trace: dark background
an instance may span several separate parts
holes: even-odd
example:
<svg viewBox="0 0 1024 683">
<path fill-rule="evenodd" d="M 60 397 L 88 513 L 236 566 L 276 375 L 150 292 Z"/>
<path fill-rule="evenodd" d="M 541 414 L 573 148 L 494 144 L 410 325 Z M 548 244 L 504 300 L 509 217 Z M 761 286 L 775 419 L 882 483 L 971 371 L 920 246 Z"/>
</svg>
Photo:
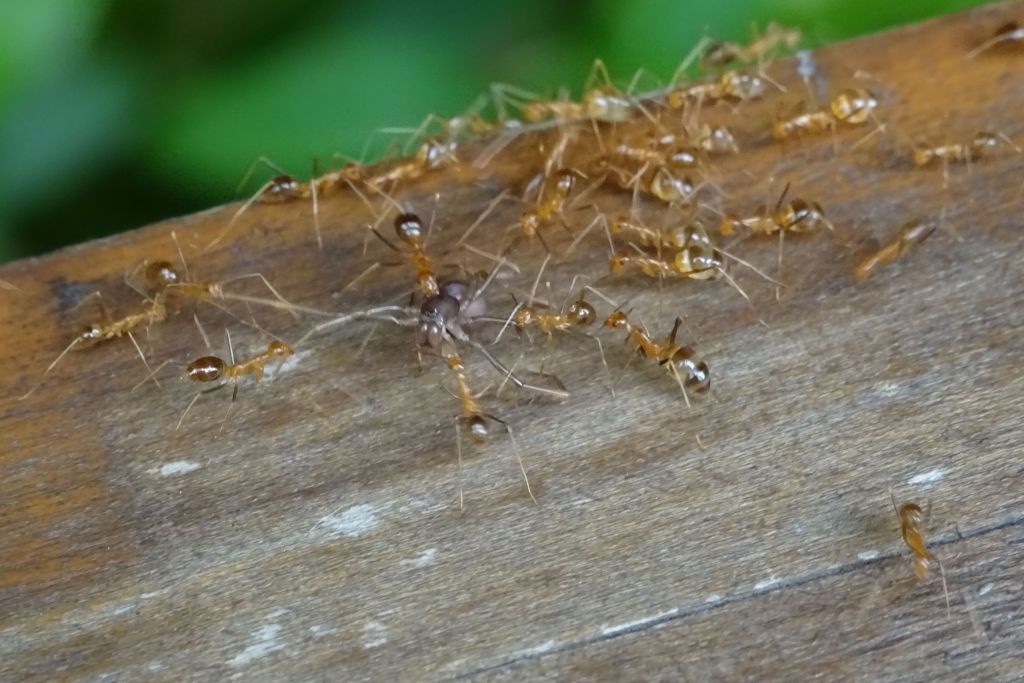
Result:
<svg viewBox="0 0 1024 683">
<path fill-rule="evenodd" d="M 721 39 L 749 41 L 753 25 L 773 20 L 803 28 L 807 47 L 978 4 L 969 0 L 727 0 L 688 2 L 665 0 L 491 0 L 485 3 L 403 0 L 360 4 L 319 0 L 14 0 L 5 6 L 0 39 L 0 263 L 235 199 L 238 182 L 253 161 L 263 154 L 294 175 L 308 177 L 315 158 L 326 166 L 339 155 L 368 159 L 385 148 L 387 136 L 373 132 L 383 126 L 415 127 L 431 112 L 452 116 L 464 110 L 493 82 L 506 82 L 547 95 L 568 83 L 577 95 L 595 56 L 604 59 L 616 80 L 624 83 L 641 66 L 665 80 L 705 31 Z M 267 175 L 265 171 L 242 192 L 252 192 Z"/>
</svg>

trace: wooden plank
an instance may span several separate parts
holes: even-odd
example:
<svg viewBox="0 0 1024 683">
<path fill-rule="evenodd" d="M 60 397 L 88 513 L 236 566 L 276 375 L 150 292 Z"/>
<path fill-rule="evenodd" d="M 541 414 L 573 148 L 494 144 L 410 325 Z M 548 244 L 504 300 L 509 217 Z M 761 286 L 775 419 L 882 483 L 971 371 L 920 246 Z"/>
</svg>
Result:
<svg viewBox="0 0 1024 683">
<path fill-rule="evenodd" d="M 180 431 L 174 427 L 195 389 L 171 376 L 130 391 L 146 374 L 127 339 L 71 354 L 28 399 L 18 401 L 81 325 L 97 318 L 83 297 L 99 288 L 111 309 L 128 312 L 140 299 L 121 280 L 144 259 L 176 258 L 171 229 L 182 239 L 194 278 L 227 278 L 260 270 L 292 301 L 340 312 L 409 299 L 410 267 L 382 267 L 345 289 L 370 263 L 395 258 L 377 242 L 362 251 L 371 210 L 347 189 L 319 198 L 325 248 L 317 250 L 308 202 L 256 206 L 242 215 L 218 249 L 202 251 L 238 208 L 226 207 L 0 268 L 0 277 L 20 290 L 2 290 L 0 415 L 0 680 L 156 679 L 424 680 L 529 667 L 540 650 L 619 653 L 602 632 L 697 610 L 716 594 L 726 603 L 778 585 L 768 607 L 813 578 L 853 601 L 878 602 L 878 571 L 904 589 L 879 589 L 921 615 L 914 628 L 947 628 L 933 588 L 898 581 L 898 563 L 859 560 L 902 552 L 888 493 L 932 503 L 932 536 L 944 543 L 1024 520 L 1020 413 L 1024 279 L 1019 214 L 1023 156 L 1007 150 L 950 175 L 911 167 L 904 143 L 918 134 L 946 141 L 992 128 L 1020 140 L 1024 85 L 1019 52 L 1000 50 L 969 61 L 963 55 L 1024 7 L 1012 2 L 830 47 L 804 58 L 822 92 L 843 87 L 858 69 L 871 73 L 888 134 L 853 149 L 862 129 L 780 145 L 765 138 L 778 99 L 709 114 L 735 126 L 744 154 L 715 165 L 723 209 L 747 211 L 777 195 L 784 182 L 825 207 L 837 233 L 787 241 L 784 295 L 749 272 L 733 269 L 750 303 L 721 282 L 650 282 L 608 276 L 604 238 L 595 233 L 569 256 L 557 228 L 548 235 L 562 257 L 546 271 L 557 300 L 582 273 L 664 335 L 677 314 L 686 314 L 686 335 L 712 364 L 713 393 L 688 410 L 661 369 L 632 362 L 615 335 L 602 332 L 616 389 L 612 398 L 593 343 L 584 337 L 523 344 L 511 337 L 493 349 L 511 364 L 558 373 L 572 393 L 566 401 L 488 394 L 482 402 L 514 427 L 539 505 L 533 505 L 522 484 L 509 439 L 498 437 L 487 449 L 466 445 L 466 509 L 460 512 L 449 378 L 436 358 L 417 371 L 410 331 L 381 323 L 362 352 L 369 325 L 351 325 L 315 337 L 258 388 L 245 384 L 227 422 L 227 392 L 203 396 Z M 539 165 L 535 146 L 557 133 L 542 131 L 518 138 L 475 179 L 453 172 L 431 175 L 396 192 L 397 199 L 428 215 L 439 192 L 434 248 L 450 245 L 503 187 L 521 187 Z M 852 265 L 909 219 L 943 213 L 947 225 L 906 260 L 855 286 Z M 189 359 L 207 353 L 187 308 L 140 338 L 150 360 Z M 528 290 L 545 252 L 534 243 L 513 254 L 523 274 L 501 278 L 487 296 L 493 312 L 510 310 L 509 292 Z M 267 339 L 211 306 L 196 309 L 221 354 L 226 326 L 242 354 L 265 349 Z M 998 566 L 1007 591 L 1020 584 L 1013 544 L 982 546 L 965 566 Z M 723 662 L 742 655 L 741 643 L 712 637 L 731 625 L 710 618 L 688 633 Z M 501 204 L 472 243 L 495 251 L 523 206 Z M 892 679 L 914 680 L 933 650 L 915 638 L 890 662 Z M 254 308 L 259 325 L 293 343 L 314 321 Z M 787 617 L 779 608 L 764 622 L 799 635 L 828 627 L 823 611 Z M 733 249 L 766 270 L 774 269 L 776 244 L 750 239 Z M 610 214 L 629 207 L 630 196 L 602 187 L 590 197 Z M 477 354 L 465 354 L 479 388 L 502 380 Z M 770 72 L 798 97 L 797 60 L 782 60 Z M 1020 672 L 1010 649 L 992 649 L 989 672 Z M 1006 612 L 1006 633 L 1017 633 L 1016 612 Z M 762 678 L 787 678 L 781 663 Z M 593 215 L 582 209 L 571 221 L 582 226 Z M 469 270 L 490 267 L 485 259 L 469 259 Z"/>
</svg>

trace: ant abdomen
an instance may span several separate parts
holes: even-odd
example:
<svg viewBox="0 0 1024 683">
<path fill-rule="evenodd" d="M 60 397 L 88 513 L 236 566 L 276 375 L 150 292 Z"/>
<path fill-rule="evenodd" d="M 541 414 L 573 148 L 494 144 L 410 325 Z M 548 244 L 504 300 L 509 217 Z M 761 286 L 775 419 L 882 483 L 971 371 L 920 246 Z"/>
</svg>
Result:
<svg viewBox="0 0 1024 683">
<path fill-rule="evenodd" d="M 170 262 L 164 261 L 154 261 L 147 265 L 144 276 L 147 284 L 156 289 L 162 289 L 175 284 L 180 280 L 179 275 Z"/>
<path fill-rule="evenodd" d="M 485 443 L 489 440 L 490 432 L 485 418 L 480 415 L 474 415 L 469 417 L 466 423 L 466 431 L 475 442 L 480 443 Z"/>
<path fill-rule="evenodd" d="M 404 242 L 412 246 L 416 246 L 422 244 L 423 236 L 423 227 L 421 219 L 417 215 L 410 213 L 403 213 L 396 217 L 394 223 L 396 235 Z"/>
<path fill-rule="evenodd" d="M 225 369 L 225 364 L 223 360 L 214 356 L 207 356 L 196 359 L 187 366 L 187 375 L 192 381 L 201 382 L 206 382 L 215 381 L 221 377 Z"/>
<path fill-rule="evenodd" d="M 697 393 L 706 393 L 710 387 L 710 372 L 708 364 L 699 358 L 692 348 L 685 346 L 676 350 L 669 362 L 673 364 L 681 374 L 685 387 Z"/>
</svg>

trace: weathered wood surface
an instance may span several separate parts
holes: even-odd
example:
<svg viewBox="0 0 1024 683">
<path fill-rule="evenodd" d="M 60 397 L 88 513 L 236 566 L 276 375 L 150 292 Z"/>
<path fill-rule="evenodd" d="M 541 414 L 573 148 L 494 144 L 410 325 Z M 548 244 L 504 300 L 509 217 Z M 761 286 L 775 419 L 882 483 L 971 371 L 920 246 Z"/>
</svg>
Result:
<svg viewBox="0 0 1024 683">
<path fill-rule="evenodd" d="M 32 397 L 16 401 L 94 311 L 78 301 L 97 288 L 117 312 L 139 304 L 121 277 L 145 258 L 175 258 L 170 229 L 183 239 L 197 280 L 261 271 L 293 301 L 338 311 L 401 301 L 412 287 L 408 268 L 382 268 L 356 287 L 341 291 L 370 261 L 394 258 L 377 243 L 361 254 L 368 209 L 348 191 L 321 198 L 324 251 L 316 250 L 307 203 L 256 206 L 241 217 L 222 249 L 199 254 L 237 208 L 230 206 L 0 268 L 0 277 L 21 291 L 0 290 L 4 372 L 0 391 L 0 680 L 414 680 L 538 678 L 612 680 L 1009 679 L 1024 676 L 1022 621 L 1024 505 L 1021 397 L 1024 393 L 1024 264 L 1020 212 L 1024 156 L 1007 150 L 966 169 L 953 167 L 947 189 L 938 169 L 914 169 L 906 159 L 906 139 L 958 140 L 991 128 L 1020 140 L 1024 99 L 1024 54 L 1004 49 L 967 61 L 963 55 L 1008 19 L 1024 19 L 1024 6 L 1014 2 L 817 50 L 815 85 L 823 94 L 847 83 L 857 69 L 874 76 L 888 135 L 850 150 L 866 130 L 842 132 L 837 155 L 828 136 L 780 145 L 765 138 L 777 100 L 744 107 L 735 119 L 744 153 L 715 169 L 728 208 L 751 209 L 769 198 L 768 176 L 823 204 L 837 232 L 787 241 L 786 289 L 777 303 L 772 287 L 736 269 L 753 307 L 721 283 L 666 282 L 660 290 L 634 278 L 607 278 L 600 236 L 548 272 L 558 298 L 576 273 L 592 274 L 598 287 L 633 306 L 660 336 L 679 312 L 715 375 L 712 394 L 687 410 L 662 371 L 632 362 L 615 335 L 603 335 L 617 389 L 612 399 L 592 342 L 583 337 L 496 346 L 503 359 L 556 372 L 573 393 L 567 401 L 483 399 L 515 427 L 539 506 L 524 491 L 507 438 L 466 452 L 466 509 L 460 512 L 448 376 L 435 358 L 417 373 L 410 332 L 381 324 L 360 354 L 369 325 L 355 325 L 316 337 L 257 389 L 246 383 L 222 432 L 228 392 L 203 397 L 180 432 L 173 428 L 194 389 L 170 378 L 129 391 L 146 375 L 127 339 L 69 355 Z M 487 181 L 466 184 L 451 173 L 404 189 L 396 195 L 428 214 L 434 192 L 441 192 L 435 246 L 459 234 L 504 184 L 522 180 L 523 139 L 489 164 Z M 889 500 L 889 493 L 931 504 L 931 534 L 948 575 L 952 612 L 948 619 L 938 578 L 916 584 Z M 852 264 L 910 218 L 937 216 L 945 208 L 946 225 L 907 259 L 858 286 L 851 279 Z M 151 361 L 193 358 L 206 352 L 187 310 L 141 338 Z M 243 354 L 265 347 L 266 340 L 207 305 L 197 311 L 217 345 L 227 324 Z M 292 342 L 312 323 L 254 308 L 259 324 Z M 543 253 L 536 245 L 515 255 L 524 275 L 498 287 L 528 289 Z M 491 248 L 522 207 L 502 204 L 478 244 Z M 767 269 L 774 267 L 775 243 L 749 240 L 736 250 Z M 794 59 L 771 66 L 772 76 L 800 93 Z M 594 198 L 609 210 L 629 204 L 623 193 L 601 190 Z M 480 385 L 501 380 L 468 353 Z M 509 297 L 494 295 L 492 310 L 507 310 Z"/>
</svg>

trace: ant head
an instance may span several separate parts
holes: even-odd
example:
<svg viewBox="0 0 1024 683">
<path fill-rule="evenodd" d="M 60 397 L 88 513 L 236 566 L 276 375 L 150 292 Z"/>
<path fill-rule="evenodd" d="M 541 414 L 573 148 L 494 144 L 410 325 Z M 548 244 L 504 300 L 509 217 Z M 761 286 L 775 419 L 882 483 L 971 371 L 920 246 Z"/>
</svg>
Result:
<svg viewBox="0 0 1024 683">
<path fill-rule="evenodd" d="M 186 373 L 190 380 L 198 382 L 208 382 L 217 380 L 222 376 L 225 368 L 225 364 L 223 360 L 214 356 L 206 356 L 195 360 L 187 366 Z"/>
<path fill-rule="evenodd" d="M 272 357 L 282 359 L 291 356 L 294 352 L 290 346 L 283 342 L 276 340 L 268 345 L 268 351 Z"/>
<path fill-rule="evenodd" d="M 613 272 L 617 272 L 624 268 L 626 264 L 626 259 L 629 258 L 629 252 L 625 250 L 621 250 L 616 252 L 610 260 L 610 267 Z"/>
<path fill-rule="evenodd" d="M 147 283 L 156 289 L 161 289 L 176 284 L 179 280 L 178 274 L 171 263 L 166 261 L 154 261 L 147 265 L 144 275 Z"/>
<path fill-rule="evenodd" d="M 422 244 L 423 238 L 423 225 L 421 220 L 417 215 L 410 213 L 403 213 L 396 216 L 394 223 L 395 231 L 397 235 L 402 241 L 411 246 L 418 246 Z"/>
<path fill-rule="evenodd" d="M 611 328 L 623 328 L 628 326 L 628 318 L 626 313 L 620 310 L 616 310 L 607 316 L 604 325 Z"/>
<path fill-rule="evenodd" d="M 567 316 L 572 324 L 581 326 L 593 324 L 596 320 L 597 315 L 595 310 L 592 305 L 581 298 L 569 306 L 567 312 Z"/>
<path fill-rule="evenodd" d="M 685 90 L 675 90 L 670 92 L 667 98 L 667 104 L 672 109 L 682 109 L 686 104 L 687 97 Z"/>
</svg>

